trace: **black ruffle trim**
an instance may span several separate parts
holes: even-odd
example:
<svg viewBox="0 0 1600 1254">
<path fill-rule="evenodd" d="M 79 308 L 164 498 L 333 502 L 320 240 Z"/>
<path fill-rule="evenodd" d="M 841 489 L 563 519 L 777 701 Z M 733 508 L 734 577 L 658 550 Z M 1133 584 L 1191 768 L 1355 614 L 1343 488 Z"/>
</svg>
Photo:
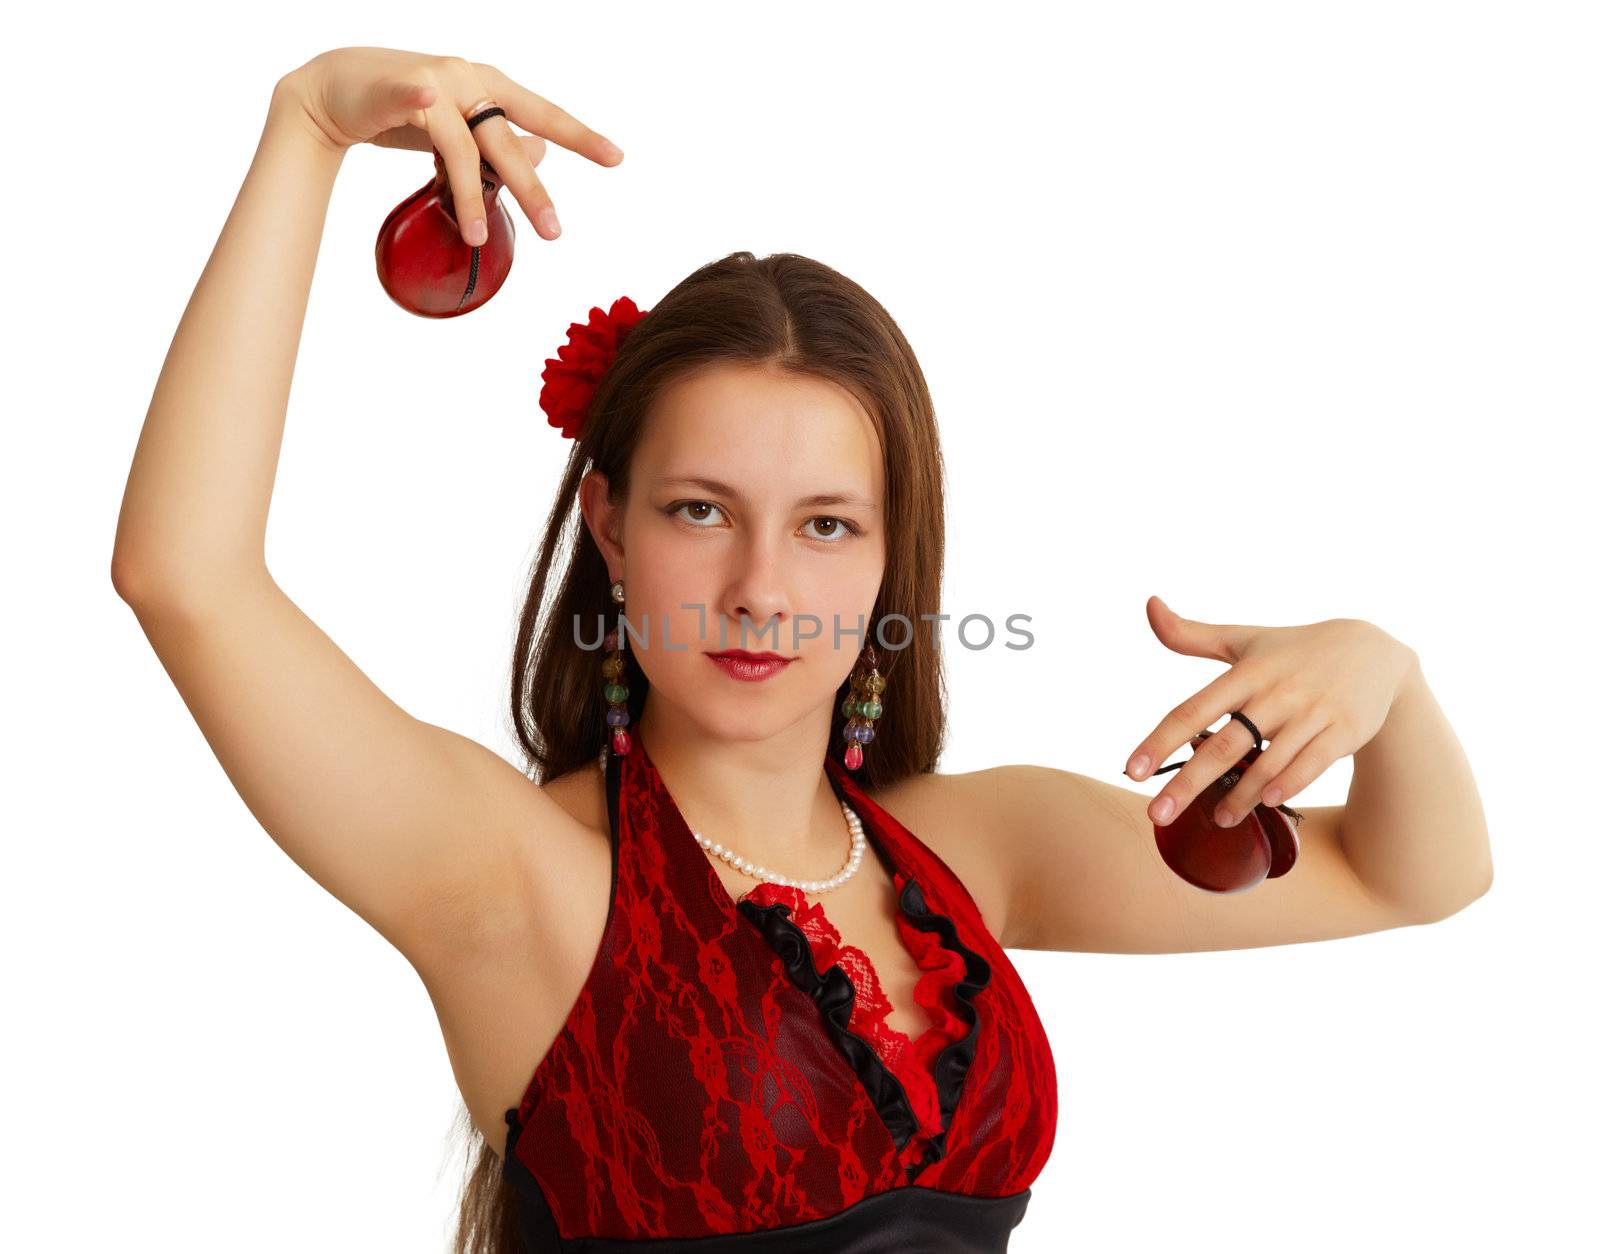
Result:
<svg viewBox="0 0 1600 1254">
<path fill-rule="evenodd" d="M 824 973 L 818 973 L 809 940 L 790 916 L 790 908 L 782 902 L 764 906 L 747 898 L 740 898 L 737 908 L 756 925 L 780 958 L 791 981 L 814 1000 L 831 1035 L 853 1067 L 888 1128 L 897 1148 L 905 1146 L 917 1129 L 917 1121 L 902 1084 L 884 1064 L 866 1040 L 848 1027 L 856 992 L 846 972 L 836 963 Z"/>
<path fill-rule="evenodd" d="M 931 1140 L 929 1153 L 918 1168 L 943 1157 L 946 1151 L 945 1137 L 976 1051 L 980 1020 L 974 997 L 991 982 L 992 968 L 985 958 L 962 943 L 953 922 L 948 916 L 929 910 L 918 882 L 912 879 L 906 883 L 900 898 L 901 907 L 913 925 L 920 930 L 937 932 L 942 946 L 959 953 L 965 964 L 965 975 L 953 988 L 958 1014 L 969 1022 L 968 1031 L 943 1049 L 935 1061 L 933 1073 L 940 1100 L 942 1130 Z"/>
<path fill-rule="evenodd" d="M 791 981 L 814 1000 L 831 1035 L 852 1066 L 887 1127 L 897 1148 L 904 1148 L 919 1128 L 904 1088 L 866 1039 L 847 1027 L 855 999 L 855 986 L 838 962 L 819 974 L 809 939 L 791 917 L 789 906 L 778 902 L 765 906 L 741 897 L 737 908 L 754 923 L 779 956 Z M 958 1013 L 970 1025 L 962 1037 L 947 1044 L 937 1057 L 933 1071 L 941 1112 L 941 1130 L 929 1140 L 924 1158 L 907 1174 L 912 1180 L 926 1166 L 946 1155 L 945 1136 L 976 1050 L 979 1016 L 973 997 L 990 983 L 991 969 L 987 960 L 961 943 L 950 917 L 931 911 L 915 879 L 906 882 L 899 899 L 902 912 L 918 930 L 937 932 L 943 945 L 963 957 L 965 975 L 954 987 Z"/>
</svg>

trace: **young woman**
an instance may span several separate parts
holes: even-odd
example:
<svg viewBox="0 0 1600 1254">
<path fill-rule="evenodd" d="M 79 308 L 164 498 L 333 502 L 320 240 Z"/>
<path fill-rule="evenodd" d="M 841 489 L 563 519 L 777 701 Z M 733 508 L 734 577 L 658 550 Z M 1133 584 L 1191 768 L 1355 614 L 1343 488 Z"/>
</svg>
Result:
<svg viewBox="0 0 1600 1254">
<path fill-rule="evenodd" d="M 482 746 L 402 712 L 281 592 L 264 564 L 264 532 L 294 359 L 329 193 L 346 150 L 362 141 L 442 153 L 466 241 L 482 239 L 481 153 L 547 240 L 560 231 L 535 170 L 548 139 L 609 167 L 622 156 L 607 140 L 489 65 L 376 48 L 342 48 L 315 58 L 277 83 L 254 163 L 172 343 L 133 463 L 117 534 L 113 576 L 240 794 L 283 850 L 411 960 L 432 996 L 479 1149 L 457 1237 L 458 1250 L 1004 1250 L 1055 1138 L 1056 1072 L 1037 1014 L 1003 947 L 1144 952 L 1284 944 L 1442 919 L 1488 888 L 1491 861 L 1471 775 L 1409 649 L 1371 624 L 1347 619 L 1284 629 L 1194 623 L 1151 601 L 1151 625 L 1169 647 L 1229 662 L 1228 672 L 1173 710 L 1131 755 L 1136 780 L 1186 743 L 1195 751 L 1155 799 L 1060 769 L 1011 764 L 954 776 L 936 772 L 945 726 L 937 618 L 943 551 L 942 464 L 932 406 L 917 360 L 887 312 L 859 286 L 815 260 L 736 253 L 698 269 L 646 311 L 623 299 L 595 312 L 546 371 L 545 409 L 572 445 L 521 620 L 511 704 L 534 781 Z M 1272 741 L 1226 795 L 1237 815 L 1281 804 L 1342 755 L 1360 750 L 1350 804 L 1304 809 L 1294 873 L 1239 897 L 1189 890 L 1153 851 L 1152 822 L 1168 825 L 1260 741 Z"/>
</svg>

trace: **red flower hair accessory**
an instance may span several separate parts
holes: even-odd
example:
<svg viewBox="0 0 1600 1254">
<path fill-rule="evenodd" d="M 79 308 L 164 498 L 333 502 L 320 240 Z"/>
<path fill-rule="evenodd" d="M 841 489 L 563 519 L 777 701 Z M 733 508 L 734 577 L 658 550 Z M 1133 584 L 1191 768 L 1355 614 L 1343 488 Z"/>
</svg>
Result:
<svg viewBox="0 0 1600 1254">
<path fill-rule="evenodd" d="M 614 301 L 608 313 L 597 306 L 591 308 L 587 324 L 573 323 L 569 326 L 567 342 L 558 348 L 556 359 L 546 359 L 540 401 L 551 426 L 558 427 L 565 438 L 576 438 L 582 429 L 590 404 L 601 378 L 629 333 L 644 315 L 631 298 L 624 296 Z"/>
</svg>

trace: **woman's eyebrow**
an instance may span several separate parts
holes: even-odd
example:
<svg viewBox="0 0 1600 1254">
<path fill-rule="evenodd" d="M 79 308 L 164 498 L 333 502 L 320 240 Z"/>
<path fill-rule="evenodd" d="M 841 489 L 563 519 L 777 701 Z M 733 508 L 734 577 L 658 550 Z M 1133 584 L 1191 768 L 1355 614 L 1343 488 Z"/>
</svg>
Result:
<svg viewBox="0 0 1600 1254">
<path fill-rule="evenodd" d="M 799 507 L 810 507 L 843 505 L 867 511 L 876 511 L 877 505 L 865 496 L 849 492 L 837 491 L 809 495 L 794 502 Z M 698 476 L 675 476 L 662 479 L 660 483 L 665 487 L 690 487 L 736 500 L 743 500 L 742 494 L 732 486 L 714 479 Z"/>
</svg>

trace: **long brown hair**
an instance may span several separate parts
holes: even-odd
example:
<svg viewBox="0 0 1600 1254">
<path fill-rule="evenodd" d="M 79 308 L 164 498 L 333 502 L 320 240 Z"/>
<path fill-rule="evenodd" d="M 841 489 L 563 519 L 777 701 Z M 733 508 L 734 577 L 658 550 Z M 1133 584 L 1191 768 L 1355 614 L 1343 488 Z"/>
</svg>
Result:
<svg viewBox="0 0 1600 1254">
<path fill-rule="evenodd" d="M 769 366 L 828 379 L 850 391 L 874 421 L 885 461 L 885 571 L 865 639 L 875 644 L 885 680 L 884 711 L 856 778 L 868 793 L 914 773 L 934 771 L 943 747 L 946 727 L 945 675 L 933 615 L 938 614 L 944 551 L 944 468 L 932 403 L 922 370 L 900 329 L 880 303 L 858 284 L 818 261 L 788 252 L 761 257 L 740 250 L 697 269 L 654 305 L 627 334 L 597 388 L 549 513 L 517 632 L 510 698 L 512 720 L 532 779 L 545 783 L 596 759 L 606 738 L 598 622 L 615 623 L 606 564 L 577 507 L 579 484 L 591 468 L 606 474 L 615 503 L 626 501 L 631 461 L 652 403 L 662 388 L 689 371 L 713 362 Z M 454 1254 L 516 1254 L 514 1196 L 501 1178 L 501 1146 L 488 1146 L 463 1105 L 455 1125 L 476 1143 L 454 1242 Z M 649 686 L 632 650 L 625 650 L 630 711 L 637 721 Z M 828 753 L 842 760 L 845 683 L 836 694 Z"/>
</svg>

